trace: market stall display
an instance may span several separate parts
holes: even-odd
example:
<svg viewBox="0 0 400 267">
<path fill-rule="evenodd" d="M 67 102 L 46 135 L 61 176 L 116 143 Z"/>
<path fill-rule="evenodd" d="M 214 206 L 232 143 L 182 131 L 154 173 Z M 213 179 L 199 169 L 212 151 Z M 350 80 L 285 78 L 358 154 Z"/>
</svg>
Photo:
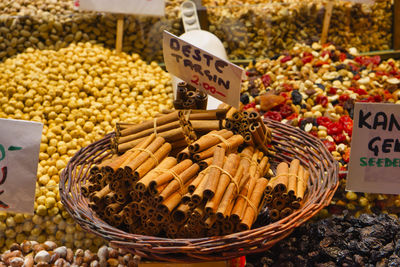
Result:
<svg viewBox="0 0 400 267">
<path fill-rule="evenodd" d="M 138 203 L 138 208 L 128 205 L 134 212 L 144 205 L 145 213 L 136 214 L 146 219 L 140 223 L 145 225 L 144 231 L 135 223 L 136 217 L 124 216 L 125 208 L 116 210 L 121 219 L 132 218 L 135 227 L 119 229 L 112 225 L 121 225 L 113 213 L 107 214 L 107 208 L 117 206 L 111 202 L 105 209 L 106 215 L 102 216 L 102 209 L 96 209 L 82 193 L 87 184 L 90 186 L 98 171 L 103 169 L 101 163 L 105 158 L 104 171 L 117 171 L 122 161 L 125 167 L 120 169 L 120 173 L 126 172 L 126 167 L 137 166 L 128 169 L 128 174 L 138 166 L 138 156 L 129 161 L 134 149 L 111 161 L 107 160 L 112 148 L 111 140 L 114 134 L 110 134 L 98 141 L 80 150 L 69 162 L 60 177 L 60 194 L 65 207 L 82 227 L 108 240 L 114 246 L 126 249 L 144 258 L 176 262 L 192 262 L 208 260 L 223 260 L 267 249 L 290 233 L 293 228 L 305 222 L 328 204 L 338 185 L 338 166 L 322 143 L 316 138 L 291 126 L 267 120 L 265 125 L 272 130 L 271 143 L 275 149 L 263 164 L 269 163 L 274 171 L 278 162 L 289 161 L 297 157 L 310 174 L 307 186 L 307 193 L 304 197 L 300 208 L 277 222 L 248 230 L 254 221 L 256 212 L 250 208 L 245 211 L 245 216 L 251 216 L 249 223 L 246 218 L 239 216 L 239 221 L 245 218 L 234 233 L 222 236 L 220 232 L 208 232 L 211 237 L 203 237 L 196 235 L 192 238 L 182 238 L 175 239 L 156 236 L 159 229 L 153 219 L 164 223 L 165 214 L 173 212 L 175 207 L 185 209 L 178 204 L 184 204 L 183 199 L 188 191 L 179 192 L 179 183 L 175 183 L 176 198 L 170 194 L 165 200 L 162 196 L 165 191 L 173 192 L 167 188 L 172 184 L 162 185 L 169 181 L 181 180 L 181 190 L 185 190 L 190 183 L 194 183 L 195 178 L 190 179 L 199 168 L 188 159 L 183 160 L 177 166 L 175 162 L 169 163 L 168 158 L 160 163 L 165 171 L 158 175 L 148 174 L 153 177 L 147 183 L 146 175 L 138 181 L 150 196 L 147 200 L 145 193 L 141 198 L 133 189 L 133 201 L 141 199 L 151 204 Z M 264 190 L 258 191 L 269 184 L 264 177 L 253 181 L 250 177 L 248 189 L 250 202 L 257 207 Z M 208 174 L 209 178 L 215 174 L 217 178 L 225 168 L 225 164 L 231 164 L 230 155 L 225 163 L 222 163 L 225 149 L 216 147 L 211 166 L 215 165 L 219 168 L 212 168 Z M 201 196 L 213 202 L 217 195 L 214 189 L 218 179 L 209 179 L 203 178 L 204 184 Z M 156 153 L 149 143 L 140 143 L 135 147 L 155 164 Z M 165 221 L 167 237 L 175 235 L 168 232 L 177 223 Z M 156 210 L 152 198 L 160 192 L 157 199 L 162 203 Z M 211 216 L 203 223 L 218 227 L 219 223 L 213 222 Z M 250 192 L 259 182 L 265 184 L 257 186 L 257 196 L 253 196 Z M 107 184 L 107 179 L 102 188 L 112 187 L 114 183 Z M 196 189 L 191 197 L 191 201 L 195 201 Z M 261 167 L 258 177 L 265 172 Z M 215 206 L 209 206 L 212 214 Z M 205 207 L 203 214 L 207 212 L 207 201 Z M 198 206 L 194 203 L 192 211 Z M 94 199 L 99 193 L 92 194 Z M 186 167 L 177 167 L 186 163 Z M 240 194 L 242 187 L 238 185 Z M 133 184 L 126 187 L 137 186 Z M 113 164 L 112 169 L 108 164 Z M 227 233 L 232 233 L 228 228 Z M 188 219 L 192 218 L 192 213 Z"/>
<path fill-rule="evenodd" d="M 118 126 L 122 129 L 154 117 L 163 110 L 172 108 L 172 90 L 169 76 L 152 59 L 162 61 L 160 35 L 164 28 L 178 35 L 182 32 L 177 1 L 166 1 L 168 17 L 161 19 L 126 16 L 124 51 L 135 54 L 116 54 L 106 47 L 114 47 L 116 16 L 74 10 L 72 1 L 0 1 L 0 117 L 39 121 L 45 124 L 41 147 L 34 215 L 29 215 L 0 212 L 0 248 L 4 251 L 25 240 L 53 241 L 59 246 L 65 245 L 70 249 L 89 249 L 95 253 L 105 241 L 81 228 L 65 209 L 59 194 L 59 174 L 78 151 L 112 131 Z M 276 2 L 268 4 L 252 1 L 240 2 L 244 7 L 222 6 L 222 1 L 202 1 L 208 10 L 209 30 L 222 39 L 231 59 L 247 58 L 256 59 L 247 67 L 248 77 L 242 89 L 241 101 L 245 112 L 257 110 L 269 125 L 275 120 L 298 128 L 289 128 L 297 133 L 299 128 L 321 140 L 340 167 L 340 186 L 328 207 L 320 210 L 315 219 L 322 218 L 348 210 L 358 216 L 363 213 L 389 213 L 394 216 L 400 215 L 400 196 L 349 192 L 344 191 L 347 166 L 349 158 L 352 125 L 352 109 L 355 101 L 399 103 L 400 66 L 398 61 L 362 56 L 358 52 L 391 48 L 392 1 L 375 1 L 372 5 L 335 1 L 329 36 L 335 45 L 321 45 L 313 41 L 318 40 L 324 11 L 323 2 Z M 204 170 L 211 162 L 202 159 L 198 166 Z M 258 227 L 269 224 L 271 220 L 265 220 Z M 193 128 L 205 126 L 193 122 Z M 311 213 L 301 215 L 309 219 Z M 240 127 L 230 129 L 240 132 Z M 275 239 L 264 247 L 273 245 Z M 232 255 L 239 246 L 233 248 Z M 269 18 L 264 12 L 273 15 Z M 16 264 L 22 261 L 16 258 Z M 309 45 L 300 44 L 306 41 Z"/>
</svg>

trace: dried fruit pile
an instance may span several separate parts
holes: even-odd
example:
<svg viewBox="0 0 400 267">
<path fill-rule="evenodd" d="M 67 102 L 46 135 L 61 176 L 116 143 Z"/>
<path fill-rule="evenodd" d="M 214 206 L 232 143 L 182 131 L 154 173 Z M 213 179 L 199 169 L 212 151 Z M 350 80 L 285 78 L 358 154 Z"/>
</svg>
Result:
<svg viewBox="0 0 400 267">
<path fill-rule="evenodd" d="M 398 220 L 386 214 L 374 215 L 364 214 L 357 218 L 346 214 L 343 216 L 336 216 L 313 223 L 309 223 L 298 228 L 287 238 L 280 242 L 268 251 L 260 254 L 255 254 L 247 257 L 248 267 L 257 266 L 400 266 L 400 224 Z"/>
<path fill-rule="evenodd" d="M 332 45 L 322 45 L 315 43 L 311 46 L 298 44 L 288 52 L 270 59 L 262 60 L 250 65 L 247 70 L 248 81 L 244 82 L 241 100 L 245 110 L 254 108 L 260 111 L 264 117 L 297 126 L 309 133 L 320 138 L 331 152 L 334 158 L 340 162 L 341 177 L 345 179 L 350 154 L 350 146 L 353 123 L 353 110 L 355 102 L 376 102 L 399 103 L 400 89 L 400 64 L 393 59 L 381 60 L 379 56 L 369 57 L 360 55 L 356 49 L 352 48 L 347 51 L 339 49 Z M 352 210 L 359 208 L 366 213 L 376 210 L 387 210 L 391 213 L 398 213 L 400 205 L 400 197 L 392 196 L 368 194 L 358 194 L 351 192 L 344 193 L 345 180 L 341 179 L 342 189 L 336 194 L 338 197 L 330 208 L 330 213 L 339 213 L 345 208 Z"/>
</svg>

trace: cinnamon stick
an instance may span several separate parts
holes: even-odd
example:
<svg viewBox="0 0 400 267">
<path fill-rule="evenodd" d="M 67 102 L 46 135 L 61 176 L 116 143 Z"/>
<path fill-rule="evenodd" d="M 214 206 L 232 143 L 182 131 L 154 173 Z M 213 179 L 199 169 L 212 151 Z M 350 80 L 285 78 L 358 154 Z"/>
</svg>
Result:
<svg viewBox="0 0 400 267">
<path fill-rule="evenodd" d="M 232 180 L 227 187 L 219 204 L 215 213 L 216 213 L 217 219 L 221 220 L 222 219 L 227 215 L 227 211 L 232 202 L 234 204 L 234 200 L 238 193 L 241 189 L 239 184 L 244 174 L 245 169 L 243 165 L 239 165 L 239 166 L 236 173 L 234 179 L 234 183 Z M 238 187 L 235 186 L 238 185 Z"/>
<path fill-rule="evenodd" d="M 139 150 L 140 152 L 136 157 L 131 159 L 131 161 L 127 163 L 123 166 L 125 170 L 129 173 L 133 173 L 136 169 L 138 167 L 143 163 L 150 157 L 154 156 L 154 152 L 158 150 L 165 142 L 165 139 L 161 137 L 156 137 L 153 142 L 148 145 L 145 149 L 145 151 Z"/>
<path fill-rule="evenodd" d="M 247 206 L 243 219 L 239 226 L 240 229 L 245 230 L 250 229 L 256 218 L 258 214 L 258 210 L 257 210 L 261 200 L 263 194 L 266 187 L 268 183 L 268 180 L 264 178 L 259 178 L 253 192 L 250 198 L 250 202 L 253 204 Z"/>
<path fill-rule="evenodd" d="M 208 157 L 210 158 L 203 159 L 203 160 L 196 163 L 199 164 L 200 168 L 200 170 L 204 170 L 205 169 L 210 165 L 212 164 L 212 159 L 213 161 L 212 157 Z"/>
<path fill-rule="evenodd" d="M 164 138 L 166 142 L 172 143 L 172 142 L 184 139 L 184 135 L 181 128 L 177 128 L 175 129 L 169 130 L 164 132 L 158 133 L 157 136 L 160 137 Z M 145 136 L 141 138 L 124 143 L 118 143 L 118 147 L 117 148 L 118 152 L 124 152 L 132 148 L 144 140 Z"/>
<path fill-rule="evenodd" d="M 206 213 L 209 214 L 215 213 L 220 204 L 222 198 L 227 188 L 230 183 L 235 183 L 234 177 L 237 171 L 239 165 L 240 157 L 236 154 L 232 153 L 228 155 L 228 156 L 223 166 L 223 170 L 226 171 L 221 174 L 216 188 L 215 195 L 210 199 L 208 201 L 205 208 Z"/>
<path fill-rule="evenodd" d="M 199 170 L 199 165 L 195 163 L 178 175 L 180 177 L 173 177 L 173 179 L 167 186 L 160 194 L 159 197 L 160 201 L 167 198 L 172 194 L 178 190 L 184 191 L 185 190 L 189 190 L 187 189 L 182 188 L 183 186 L 187 181 L 195 176 Z"/>
<path fill-rule="evenodd" d="M 280 218 L 284 218 L 288 216 L 293 213 L 293 210 L 291 208 L 287 207 L 285 208 L 282 210 L 281 210 L 280 214 Z"/>
<path fill-rule="evenodd" d="M 288 177 L 288 186 L 287 191 L 290 198 L 295 198 L 296 193 L 297 189 L 297 184 L 298 176 L 300 161 L 297 159 L 293 159 L 290 164 L 289 172 Z"/>
<path fill-rule="evenodd" d="M 161 170 L 161 174 L 154 179 L 155 180 L 150 181 L 149 186 L 150 188 L 154 188 L 170 181 L 174 178 L 174 173 L 178 175 L 179 175 L 185 170 L 190 167 L 193 163 L 191 160 L 188 159 L 181 162 L 169 169 L 169 171 L 163 170 Z"/>
<path fill-rule="evenodd" d="M 192 194 L 199 185 L 203 179 L 205 175 L 205 174 L 206 173 L 202 172 L 197 175 L 197 176 L 188 187 L 188 192 Z"/>
<path fill-rule="evenodd" d="M 179 162 L 183 160 L 191 158 L 190 157 L 189 149 L 187 146 L 186 148 L 182 150 L 182 151 L 178 153 L 177 157 L 178 161 Z"/>
<path fill-rule="evenodd" d="M 187 187 L 190 183 L 192 179 L 191 179 L 184 185 L 182 191 L 178 190 L 179 191 L 176 191 L 166 199 L 162 201 L 162 203 L 157 207 L 160 209 L 165 209 L 165 207 L 168 211 L 168 213 L 172 213 L 171 212 L 180 202 L 183 195 L 187 193 Z"/>
<path fill-rule="evenodd" d="M 190 153 L 194 153 L 202 151 L 215 145 L 219 143 L 221 143 L 221 139 L 215 136 L 216 135 L 220 136 L 221 138 L 226 139 L 232 136 L 233 134 L 232 132 L 225 129 L 222 130 L 214 132 L 212 132 L 201 137 L 195 142 L 189 146 L 189 151 Z"/>
<path fill-rule="evenodd" d="M 287 202 L 286 201 L 286 200 L 280 197 L 275 197 L 272 202 L 272 207 L 278 210 L 282 210 L 285 206 Z"/>
<path fill-rule="evenodd" d="M 277 167 L 276 172 L 276 176 L 270 180 L 274 195 L 275 194 L 281 194 L 287 190 L 288 178 L 289 165 L 285 162 L 281 162 Z"/>
<path fill-rule="evenodd" d="M 191 204 L 192 202 L 194 206 L 196 206 L 201 203 L 201 202 L 203 199 L 203 193 L 207 185 L 209 173 L 203 173 L 204 176 L 201 181 L 197 188 L 194 191 L 191 197 Z M 201 174 L 200 172 L 199 176 Z"/>
<path fill-rule="evenodd" d="M 167 143 L 164 143 L 154 154 L 154 158 L 152 157 L 148 158 L 145 162 L 134 171 L 133 176 L 134 180 L 137 180 L 141 178 L 152 169 L 157 165 L 157 163 L 162 161 L 168 154 L 171 150 L 172 148 L 171 144 Z"/>
<path fill-rule="evenodd" d="M 310 173 L 306 170 L 305 171 L 301 165 L 300 168 L 303 172 L 302 175 L 301 175 L 300 171 L 298 175 L 299 177 L 297 189 L 297 195 L 296 195 L 297 201 L 301 202 L 304 197 L 304 194 L 306 190 L 309 177 Z"/>
<path fill-rule="evenodd" d="M 172 157 L 167 157 L 154 169 L 149 172 L 142 178 L 136 183 L 135 188 L 136 191 L 145 192 L 150 182 L 160 175 L 160 169 L 169 169 L 176 165 L 177 163 L 176 159 Z"/>
<path fill-rule="evenodd" d="M 272 221 L 276 221 L 280 218 L 280 214 L 279 210 L 275 209 L 271 209 L 270 212 L 270 214 L 269 214 Z"/>
<path fill-rule="evenodd" d="M 193 159 L 197 161 L 200 161 L 204 159 L 208 158 L 212 156 L 217 146 L 223 147 L 227 152 L 234 152 L 244 141 L 243 137 L 240 135 L 233 135 L 226 140 L 226 142 L 222 142 L 222 141 L 211 147 L 207 149 L 197 153 L 193 155 Z"/>
<path fill-rule="evenodd" d="M 120 132 L 120 136 L 122 137 L 144 131 L 150 128 L 154 128 L 154 120 L 148 120 L 146 121 L 141 123 L 123 130 Z M 174 111 L 174 112 L 164 115 L 157 117 L 157 122 L 156 120 L 157 125 L 163 125 L 177 120 L 178 118 L 178 111 Z"/>
<path fill-rule="evenodd" d="M 92 199 L 94 203 L 95 202 L 97 205 L 108 193 L 112 192 L 111 191 L 109 187 L 109 185 L 107 185 L 95 194 Z"/>
<path fill-rule="evenodd" d="M 178 208 L 172 212 L 171 217 L 174 223 L 181 224 L 185 222 L 188 216 L 188 214 L 190 210 L 189 206 L 186 204 L 180 204 Z"/>
<path fill-rule="evenodd" d="M 224 161 L 225 155 L 225 149 L 221 147 L 217 147 L 214 152 L 213 161 L 212 165 L 207 168 L 210 168 L 208 177 L 207 178 L 207 183 L 205 189 L 203 193 L 203 198 L 209 199 L 214 196 L 219 180 L 221 173 L 221 169 Z"/>
</svg>

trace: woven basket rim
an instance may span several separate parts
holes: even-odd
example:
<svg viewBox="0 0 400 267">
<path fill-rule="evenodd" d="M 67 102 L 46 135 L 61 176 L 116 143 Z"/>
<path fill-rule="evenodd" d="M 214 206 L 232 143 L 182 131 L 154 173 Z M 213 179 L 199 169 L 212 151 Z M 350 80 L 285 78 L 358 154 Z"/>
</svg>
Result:
<svg viewBox="0 0 400 267">
<path fill-rule="evenodd" d="M 278 122 L 264 119 L 265 124 L 272 129 L 274 144 L 282 153 L 278 155 L 274 159 L 272 166 L 286 157 L 285 153 L 304 149 L 303 154 L 295 154 L 303 164 L 308 162 L 304 159 L 308 151 L 312 158 L 322 156 L 322 160 L 308 164 L 311 174 L 308 186 L 308 191 L 305 197 L 306 202 L 297 210 L 287 217 L 261 227 L 222 236 L 195 238 L 179 238 L 173 239 L 162 237 L 147 236 L 128 233 L 109 225 L 97 216 L 88 206 L 88 201 L 80 194 L 81 182 L 87 178 L 88 170 L 93 163 L 106 153 L 114 132 L 107 135 L 102 139 L 93 143 L 86 147 L 81 149 L 71 158 L 66 167 L 61 173 L 59 186 L 61 201 L 68 212 L 77 222 L 83 228 L 109 241 L 112 246 L 123 248 L 145 258 L 150 258 L 162 261 L 181 262 L 196 262 L 227 259 L 262 251 L 266 250 L 291 233 L 297 227 L 309 219 L 325 206 L 329 204 L 339 184 L 338 177 L 338 164 L 320 140 L 298 128 Z M 315 173 L 321 174 L 323 178 L 315 177 Z M 285 142 L 289 141 L 290 145 L 286 147 Z M 78 168 L 83 163 L 84 168 Z M 322 167 L 323 171 L 317 168 Z"/>
</svg>

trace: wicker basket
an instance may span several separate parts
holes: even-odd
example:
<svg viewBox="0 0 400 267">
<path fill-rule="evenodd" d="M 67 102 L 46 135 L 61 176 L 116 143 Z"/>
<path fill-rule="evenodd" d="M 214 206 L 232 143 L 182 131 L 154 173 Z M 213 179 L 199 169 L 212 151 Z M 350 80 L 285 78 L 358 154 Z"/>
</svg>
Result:
<svg viewBox="0 0 400 267">
<path fill-rule="evenodd" d="M 194 262 L 223 260 L 267 250 L 280 240 L 287 236 L 298 226 L 305 222 L 325 206 L 328 205 L 338 186 L 338 164 L 332 157 L 321 141 L 297 128 L 273 121 L 267 120 L 265 124 L 273 130 L 273 144 L 276 150 L 276 155 L 271 157 L 271 167 L 274 171 L 276 166 L 280 161 L 289 161 L 294 158 L 298 158 L 310 171 L 310 178 L 307 186 L 308 191 L 304 199 L 305 204 L 289 216 L 276 222 L 254 229 L 228 235 L 193 239 L 172 239 L 141 235 L 128 233 L 111 226 L 98 217 L 88 206 L 88 200 L 81 195 L 81 186 L 85 183 L 90 167 L 101 160 L 110 151 L 110 140 L 113 134 L 109 134 L 104 138 L 80 150 L 69 162 L 61 175 L 60 188 L 61 201 L 69 213 L 81 227 L 109 241 L 111 246 L 122 248 L 142 257 L 153 260 L 177 262 Z"/>
</svg>

